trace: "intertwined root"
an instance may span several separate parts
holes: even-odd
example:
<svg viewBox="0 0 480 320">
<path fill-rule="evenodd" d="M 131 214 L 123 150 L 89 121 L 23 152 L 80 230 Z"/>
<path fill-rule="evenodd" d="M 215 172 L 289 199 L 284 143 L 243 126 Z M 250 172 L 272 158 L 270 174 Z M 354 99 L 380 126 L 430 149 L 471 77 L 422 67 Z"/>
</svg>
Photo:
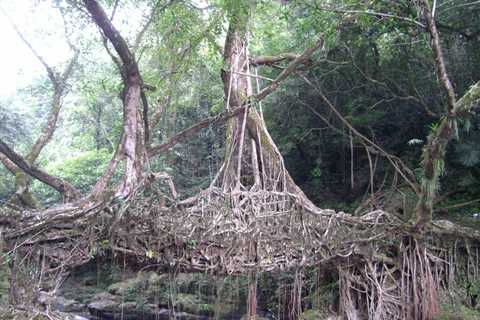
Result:
<svg viewBox="0 0 480 320">
<path fill-rule="evenodd" d="M 300 270 L 307 267 L 333 266 L 338 270 L 339 278 L 340 310 L 349 319 L 431 319 L 438 311 L 438 293 L 440 289 L 453 287 L 460 280 L 475 281 L 478 277 L 478 242 L 474 233 L 469 234 L 447 223 L 438 223 L 439 230 L 421 241 L 415 239 L 402 222 L 395 217 L 382 211 L 374 211 L 359 217 L 329 210 L 311 210 L 303 205 L 301 197 L 286 192 L 259 190 L 225 192 L 217 187 L 211 187 L 192 198 L 166 205 L 153 186 L 143 194 L 115 208 L 116 216 L 104 210 L 95 214 L 86 214 L 80 219 L 66 219 L 55 224 L 43 224 L 42 228 L 24 238 L 16 250 L 23 255 L 21 261 L 32 269 L 39 268 L 36 279 L 60 279 L 69 268 L 84 263 L 103 251 L 127 257 L 138 265 L 172 268 L 185 271 L 204 271 L 225 274 L 254 273 L 281 269 Z"/>
<path fill-rule="evenodd" d="M 20 251 L 34 265 L 42 260 L 42 279 L 50 274 L 59 279 L 64 271 L 88 261 L 102 252 L 127 257 L 138 265 L 187 271 L 231 274 L 264 272 L 279 269 L 301 269 L 314 266 L 334 265 L 339 274 L 341 312 L 349 319 L 431 319 L 438 311 L 438 291 L 440 287 L 450 285 L 458 278 L 470 278 L 478 273 L 478 258 L 459 261 L 447 252 L 451 245 L 441 241 L 444 232 L 455 239 L 466 237 L 477 244 L 479 235 L 455 227 L 439 226 L 436 237 L 424 238 L 423 243 L 413 239 L 411 229 L 395 216 L 380 210 L 370 212 L 360 217 L 315 207 L 294 183 L 285 168 L 280 154 L 273 144 L 257 143 L 259 137 L 268 142 L 268 132 L 257 127 L 256 136 L 237 135 L 226 162 L 222 167 L 210 187 L 189 199 L 178 201 L 173 183 L 168 178 L 170 195 L 164 194 L 153 180 L 166 179 L 166 175 L 153 175 L 152 180 L 146 180 L 126 199 L 109 198 L 91 199 L 76 205 L 70 204 L 44 212 L 39 216 L 31 214 L 12 227 L 7 240 L 12 244 L 11 252 Z M 295 296 L 295 315 L 299 313 L 301 297 Z M 474 245 L 466 244 L 465 256 L 471 257 Z M 249 296 L 249 302 L 254 313 L 254 296 Z M 452 270 L 452 264 L 462 265 L 466 268 Z M 36 256 L 43 256 L 37 261 L 30 258 Z M 244 148 L 238 147 L 248 141 Z"/>
</svg>

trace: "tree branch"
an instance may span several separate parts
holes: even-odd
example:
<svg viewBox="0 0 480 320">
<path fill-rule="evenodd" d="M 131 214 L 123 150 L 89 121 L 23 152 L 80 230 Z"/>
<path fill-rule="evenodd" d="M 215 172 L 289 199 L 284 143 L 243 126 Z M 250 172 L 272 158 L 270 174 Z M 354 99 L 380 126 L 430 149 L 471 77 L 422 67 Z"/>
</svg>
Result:
<svg viewBox="0 0 480 320">
<path fill-rule="evenodd" d="M 162 6 L 160 6 L 161 0 L 158 0 L 154 6 L 147 21 L 136 37 L 134 43 L 133 47 L 135 51 L 139 47 L 145 33 L 146 32 L 153 21 L 154 17 L 158 15 L 159 13 L 163 11 L 175 1 L 176 0 L 170 0 L 165 4 Z"/>
<path fill-rule="evenodd" d="M 320 6 L 315 6 L 315 10 L 338 13 L 357 14 L 369 15 L 384 18 L 388 18 L 398 20 L 412 24 L 422 28 L 426 28 L 426 26 L 420 22 L 410 18 L 387 13 L 371 11 L 372 10 L 346 10 L 332 7 Z"/>
<path fill-rule="evenodd" d="M 322 34 L 313 47 L 307 48 L 302 54 L 297 57 L 288 65 L 286 69 L 282 71 L 276 79 L 270 84 L 252 97 L 255 101 L 259 101 L 263 99 L 270 94 L 276 90 L 281 82 L 286 79 L 289 75 L 296 71 L 297 67 L 301 64 L 305 63 L 314 52 L 322 47 L 324 42 Z"/>
<path fill-rule="evenodd" d="M 462 96 L 462 98 L 457 101 L 454 109 L 454 113 L 459 113 L 470 112 L 471 109 L 476 105 L 480 103 L 480 81 L 470 87 L 468 91 Z"/>
<path fill-rule="evenodd" d="M 113 21 L 114 18 L 119 4 L 119 0 L 115 0 L 115 1 L 110 17 L 110 21 Z"/>
<path fill-rule="evenodd" d="M 97 1 L 93 0 L 84 0 L 85 5 L 87 9 L 90 13 L 94 21 L 104 34 L 110 41 L 115 49 L 121 60 L 124 68 L 131 72 L 136 71 L 131 69 L 135 69 L 136 65 L 133 55 L 128 47 L 128 45 L 124 39 L 116 29 L 113 25 L 110 20 L 106 15 L 104 11 L 100 6 Z"/>
<path fill-rule="evenodd" d="M 156 109 L 154 113 L 150 119 L 149 127 L 150 127 L 152 131 L 158 124 L 161 118 L 163 111 L 167 109 L 170 104 L 171 98 L 171 97 L 172 96 L 168 95 L 165 100 L 163 104 L 158 101 L 158 104 Z"/>
<path fill-rule="evenodd" d="M 29 152 L 25 158 L 28 163 L 33 164 L 46 144 L 47 144 L 53 135 L 61 108 L 62 108 L 62 99 L 64 95 L 65 86 L 67 80 L 71 74 L 80 54 L 76 50 L 74 57 L 70 61 L 68 65 L 62 74 L 57 81 L 57 85 L 54 84 L 54 91 L 52 100 L 50 113 L 47 122 L 43 128 L 41 133 L 35 142 L 31 147 Z"/>
<path fill-rule="evenodd" d="M 207 118 L 201 121 L 182 131 L 171 138 L 166 142 L 162 144 L 155 146 L 151 147 L 148 151 L 148 156 L 152 157 L 165 152 L 171 148 L 178 143 L 182 142 L 191 137 L 199 131 L 204 128 L 212 124 L 217 124 L 225 122 L 229 119 L 238 115 L 245 112 L 245 108 L 248 108 L 252 105 L 245 105 L 236 108 L 229 111 L 225 111 L 215 116 Z"/>
<path fill-rule="evenodd" d="M 0 153 L 0 160 L 5 167 L 11 174 L 15 175 L 20 169 L 7 157 L 2 153 Z"/>
<path fill-rule="evenodd" d="M 371 147 L 377 152 L 389 160 L 389 161 L 395 169 L 400 175 L 405 180 L 415 193 L 419 193 L 418 187 L 415 182 L 415 177 L 412 171 L 396 156 L 392 155 L 388 153 L 370 139 L 365 136 L 353 127 L 350 123 L 338 110 L 333 104 L 324 94 L 320 88 L 314 84 L 304 76 L 302 75 L 302 79 L 317 92 L 330 109 L 350 131 Z"/>
<path fill-rule="evenodd" d="M 422 162 L 423 176 L 421 186 L 421 190 L 415 211 L 416 215 L 415 228 L 419 230 L 424 230 L 426 226 L 431 225 L 434 201 L 440 176 L 444 173 L 446 151 L 449 141 L 453 138 L 458 118 L 469 111 L 480 100 L 480 81 L 470 88 L 459 101 L 456 101 L 455 93 L 451 82 L 447 73 L 444 60 L 439 36 L 436 25 L 426 0 L 417 0 L 418 6 L 427 23 L 427 31 L 429 34 L 429 44 L 433 55 L 436 74 L 440 84 L 446 92 L 448 97 L 447 102 L 447 116 L 443 118 L 435 129 L 429 134 L 427 142 L 424 147 L 422 153 Z"/>
<path fill-rule="evenodd" d="M 299 57 L 299 55 L 295 53 L 284 53 L 274 56 L 263 56 L 253 57 L 249 58 L 249 60 L 250 64 L 254 66 L 267 65 L 271 65 L 284 61 L 289 61 L 294 60 Z"/>
<path fill-rule="evenodd" d="M 69 183 L 60 179 L 60 178 L 52 176 L 45 172 L 30 164 L 26 161 L 18 154 L 14 151 L 6 144 L 0 139 L 0 153 L 2 153 L 17 166 L 22 170 L 31 176 L 37 179 L 50 186 L 56 190 L 60 193 L 65 196 L 66 199 L 71 200 L 78 199 L 81 195 L 79 191 Z"/>
<path fill-rule="evenodd" d="M 419 7 L 421 12 L 423 16 L 426 21 L 427 27 L 427 31 L 429 34 L 429 42 L 433 55 L 437 78 L 447 94 L 448 100 L 447 98 L 448 106 L 447 110 L 450 116 L 454 111 L 456 100 L 454 89 L 447 72 L 444 59 L 440 42 L 440 38 L 438 32 L 435 22 L 426 0 L 418 0 Z"/>
<path fill-rule="evenodd" d="M 45 146 L 49 141 L 54 133 L 59 114 L 62 107 L 62 99 L 64 95 L 67 80 L 68 80 L 78 59 L 79 52 L 71 43 L 68 38 L 64 11 L 60 9 L 64 24 L 65 30 L 65 36 L 70 47 L 74 52 L 74 56 L 69 62 L 62 74 L 57 74 L 45 61 L 34 48 L 2 8 L 3 14 L 7 17 L 20 39 L 24 42 L 33 54 L 41 63 L 45 68 L 54 90 L 52 99 L 50 112 L 46 123 L 42 129 L 40 136 L 36 139 L 35 143 L 31 146 L 28 153 L 24 159 L 30 166 L 34 163 Z M 25 171 L 24 172 L 9 160 L 6 156 L 2 155 L 1 160 L 4 165 L 15 175 L 15 181 L 16 195 L 23 205 L 30 207 L 38 207 L 38 203 L 28 189 L 28 179 Z"/>
<path fill-rule="evenodd" d="M 469 41 L 474 40 L 478 37 L 480 36 L 480 31 L 473 32 L 468 30 L 468 28 L 466 29 L 456 28 L 456 27 L 440 23 L 441 22 L 436 22 L 438 29 L 452 33 L 455 33 L 460 35 Z"/>
</svg>

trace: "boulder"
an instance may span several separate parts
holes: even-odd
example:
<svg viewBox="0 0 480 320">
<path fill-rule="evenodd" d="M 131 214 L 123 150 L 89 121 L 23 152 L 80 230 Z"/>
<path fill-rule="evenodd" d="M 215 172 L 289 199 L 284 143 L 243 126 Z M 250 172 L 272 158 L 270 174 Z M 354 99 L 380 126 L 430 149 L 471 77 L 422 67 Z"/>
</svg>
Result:
<svg viewBox="0 0 480 320">
<path fill-rule="evenodd" d="M 137 319 L 150 320 L 167 320 L 171 318 L 171 312 L 167 309 L 158 307 L 158 305 L 150 303 L 138 303 L 138 301 L 127 301 L 121 296 L 114 295 L 108 292 L 104 292 L 94 296 L 92 302 L 88 305 L 88 309 L 91 315 L 97 318 L 104 319 L 116 319 L 121 317 L 125 320 L 133 320 Z M 204 305 L 200 304 L 199 301 L 195 300 L 193 296 L 181 296 L 181 302 L 178 309 L 183 311 L 175 313 L 177 319 L 190 320 L 207 320 L 208 316 L 200 314 L 191 314 L 198 312 L 210 313 L 209 309 L 204 310 Z M 199 303 L 198 306 L 194 303 Z"/>
<path fill-rule="evenodd" d="M 69 312 L 82 312 L 86 310 L 86 306 L 82 304 L 81 304 L 75 300 L 68 299 L 61 297 L 55 297 L 52 302 L 51 305 L 52 310 L 71 313 Z"/>
<path fill-rule="evenodd" d="M 104 293 L 97 294 L 93 297 L 92 301 L 88 306 L 89 311 L 93 316 L 98 317 L 114 318 L 115 313 L 121 313 L 121 309 L 119 308 L 121 303 L 116 297 L 106 292 L 102 292 Z"/>
<path fill-rule="evenodd" d="M 175 303 L 175 307 L 179 310 L 191 314 L 195 314 L 201 316 L 213 316 L 214 312 L 214 309 L 212 305 L 204 302 L 198 296 L 191 294 L 184 294 L 180 293 L 176 295 Z"/>
</svg>

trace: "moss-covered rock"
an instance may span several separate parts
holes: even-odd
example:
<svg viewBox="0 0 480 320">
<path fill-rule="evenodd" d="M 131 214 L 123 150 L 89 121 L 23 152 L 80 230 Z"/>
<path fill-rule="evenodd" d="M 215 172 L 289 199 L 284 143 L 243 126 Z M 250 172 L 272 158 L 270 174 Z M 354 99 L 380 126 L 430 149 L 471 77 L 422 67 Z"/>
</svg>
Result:
<svg viewBox="0 0 480 320">
<path fill-rule="evenodd" d="M 109 286 L 107 289 L 108 292 L 114 295 L 125 296 L 135 295 L 146 290 L 148 286 L 148 281 L 143 274 L 139 274 L 137 277 L 125 280 L 124 281 L 115 283 Z"/>
<path fill-rule="evenodd" d="M 127 315 L 134 318 L 136 315 L 143 318 L 157 314 L 161 310 L 173 307 L 176 312 L 181 313 L 187 318 L 191 318 L 193 315 L 203 317 L 214 316 L 214 306 L 208 301 L 213 300 L 209 296 L 201 294 L 198 289 L 201 287 L 198 276 L 192 275 L 180 274 L 173 278 L 166 274 L 159 274 L 152 272 L 140 272 L 135 276 L 113 284 L 107 287 L 107 291 L 94 296 L 88 308 L 93 315 L 108 317 L 113 317 L 118 313 L 123 312 L 122 314 Z"/>
<path fill-rule="evenodd" d="M 192 294 L 183 294 L 181 293 L 176 295 L 174 299 L 176 308 L 181 311 L 198 315 L 211 316 L 214 314 L 214 307 L 210 304 L 207 303 L 197 296 Z"/>
</svg>

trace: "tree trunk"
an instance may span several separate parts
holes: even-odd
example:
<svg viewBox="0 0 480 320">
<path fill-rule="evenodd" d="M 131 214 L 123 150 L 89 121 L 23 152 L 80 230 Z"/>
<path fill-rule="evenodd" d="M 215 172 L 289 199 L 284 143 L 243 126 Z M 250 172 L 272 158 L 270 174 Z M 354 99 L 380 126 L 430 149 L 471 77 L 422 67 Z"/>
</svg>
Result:
<svg viewBox="0 0 480 320">
<path fill-rule="evenodd" d="M 316 208 L 292 179 L 285 167 L 283 158 L 268 131 L 259 113 L 252 107 L 229 121 L 227 125 L 226 157 L 222 185 L 223 191 L 230 191 L 241 187 L 250 188 L 254 186 L 264 190 L 286 192 L 296 195 L 307 209 L 315 210 Z M 269 86 L 254 95 L 248 74 L 250 74 L 250 61 L 248 57 L 248 44 L 246 27 L 248 19 L 248 12 L 237 12 L 231 20 L 226 39 L 224 50 L 224 68 L 221 73 L 227 109 L 233 109 L 253 103 L 248 98 L 254 96 L 259 101 L 277 88 L 281 80 L 285 79 L 298 65 L 292 64 Z M 305 62 L 312 53 L 322 45 L 320 40 L 313 48 L 307 49 L 303 55 L 299 56 L 290 54 L 282 59 L 298 58 L 300 62 Z M 245 162 L 248 167 L 242 166 Z"/>
<path fill-rule="evenodd" d="M 454 89 L 447 72 L 440 42 L 440 38 L 437 30 L 436 25 L 428 4 L 426 0 L 418 0 L 418 5 L 423 16 L 427 24 L 427 29 L 429 36 L 429 42 L 433 55 L 436 74 L 439 82 L 447 94 L 447 100 L 446 115 L 440 122 L 436 128 L 428 137 L 427 144 L 423 147 L 422 160 L 423 174 L 419 199 L 417 203 L 415 211 L 416 215 L 415 227 L 420 230 L 425 229 L 432 221 L 434 199 L 438 188 L 439 179 L 444 172 L 446 148 L 451 139 L 458 134 L 458 120 L 462 117 L 469 115 L 471 109 L 480 99 L 480 82 L 477 83 L 468 90 L 460 100 L 456 100 Z"/>
<path fill-rule="evenodd" d="M 52 100 L 50 113 L 42 132 L 30 149 L 29 153 L 25 157 L 26 162 L 30 165 L 34 164 L 43 149 L 51 139 L 55 130 L 59 114 L 62 107 L 62 99 L 64 95 L 65 82 L 71 72 L 71 69 L 76 61 L 78 56 L 76 53 L 75 56 L 70 62 L 62 78 L 58 79 L 55 77 L 51 79 L 54 87 L 54 91 Z M 15 173 L 15 179 L 16 197 L 23 206 L 30 208 L 39 208 L 40 204 L 34 195 L 29 191 L 29 179 L 26 173 L 18 168 Z M 64 202 L 71 199 L 68 197 L 64 197 Z"/>
<path fill-rule="evenodd" d="M 114 48 L 120 58 L 120 65 L 122 77 L 124 84 L 123 95 L 123 132 L 121 140 L 120 150 L 112 160 L 108 168 L 113 170 L 108 170 L 100 180 L 105 183 L 95 185 L 94 193 L 98 193 L 102 191 L 111 176 L 117 163 L 123 155 L 125 162 L 125 169 L 122 184 L 119 190 L 117 190 L 118 195 L 125 198 L 133 192 L 141 178 L 142 174 L 142 159 L 145 159 L 146 155 L 144 144 L 143 130 L 139 112 L 141 93 L 141 87 L 142 81 L 138 66 L 133 54 L 125 41 L 118 31 L 113 25 L 101 6 L 94 0 L 84 0 L 85 6 L 90 13 L 94 21 L 101 30 L 106 38 L 110 41 Z"/>
</svg>

